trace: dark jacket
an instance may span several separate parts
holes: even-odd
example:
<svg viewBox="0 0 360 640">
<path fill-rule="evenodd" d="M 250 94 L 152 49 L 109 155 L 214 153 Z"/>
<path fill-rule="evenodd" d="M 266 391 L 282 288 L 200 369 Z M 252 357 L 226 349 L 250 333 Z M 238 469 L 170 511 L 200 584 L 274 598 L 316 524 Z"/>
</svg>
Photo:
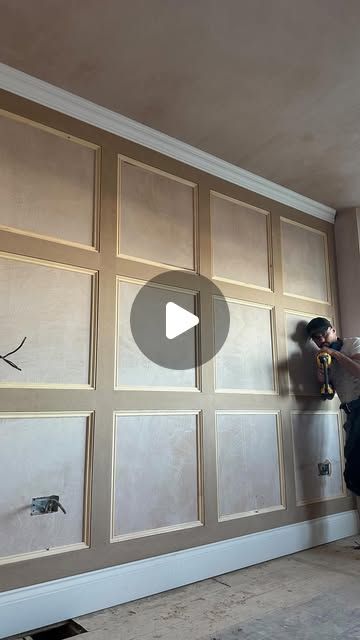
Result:
<svg viewBox="0 0 360 640">
<path fill-rule="evenodd" d="M 346 435 L 346 442 L 344 450 L 345 460 L 345 464 L 344 477 L 347 488 L 359 497 L 360 495 L 360 408 L 356 408 L 348 417 L 345 425 Z"/>
</svg>

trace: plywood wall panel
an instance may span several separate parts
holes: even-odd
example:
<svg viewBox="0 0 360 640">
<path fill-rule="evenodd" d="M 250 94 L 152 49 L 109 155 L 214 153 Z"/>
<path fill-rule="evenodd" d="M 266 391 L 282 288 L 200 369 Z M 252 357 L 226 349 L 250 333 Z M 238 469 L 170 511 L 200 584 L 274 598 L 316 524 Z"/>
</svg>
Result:
<svg viewBox="0 0 360 640">
<path fill-rule="evenodd" d="M 133 534 L 170 527 L 179 527 L 198 522 L 200 514 L 199 491 L 199 446 L 197 414 L 168 414 L 117 415 L 115 424 L 114 513 L 113 536 Z"/>
<path fill-rule="evenodd" d="M 86 416 L 72 416 L 40 415 L 29 417 L 14 416 L 7 418 L 3 413 L 0 417 L 0 480 L 2 488 L 0 495 L 0 560 L 9 556 L 16 556 L 84 543 L 85 523 L 84 510 L 88 420 Z M 32 498 L 51 495 L 57 494 L 67 513 L 59 512 L 47 515 L 31 516 L 31 508 Z"/>
<path fill-rule="evenodd" d="M 218 278 L 266 289 L 270 288 L 268 235 L 268 212 L 260 210 L 229 198 L 225 198 L 218 194 L 212 192 L 211 199 L 212 256 L 213 260 L 213 275 Z"/>
<path fill-rule="evenodd" d="M 271 321 L 271 309 L 264 307 L 227 300 L 230 313 L 230 327 L 228 336 L 223 346 L 215 358 L 216 376 L 216 389 L 263 392 L 274 392 L 276 384 L 274 368 Z M 215 342 L 217 329 L 224 322 L 225 302 L 216 298 L 214 302 Z"/>
<path fill-rule="evenodd" d="M 319 501 L 344 495 L 339 427 L 339 414 L 325 413 L 312 413 L 308 412 L 300 413 L 292 412 L 292 423 L 295 461 L 296 495 L 298 504 Z M 319 476 L 318 464 L 327 460 L 331 462 L 331 476 Z"/>
<path fill-rule="evenodd" d="M 17 353 L 10 357 L 22 370 L 17 370 L 0 360 L 0 385 L 35 386 L 57 385 L 62 386 L 88 386 L 91 382 L 92 314 L 92 300 L 95 275 L 90 272 L 68 268 L 62 268 L 54 263 L 18 259 L 2 254 L 0 258 L 0 316 L 1 331 L 0 340 L 0 353 L 4 355 L 18 346 L 25 336 L 26 340 L 22 348 Z"/>
<path fill-rule="evenodd" d="M 97 147 L 76 142 L 68 136 L 56 135 L 49 130 L 32 126 L 24 121 L 15 120 L 0 114 L 0 227 L 10 228 L 17 231 L 77 244 L 93 247 L 96 240 L 95 233 L 97 210 Z"/>
<path fill-rule="evenodd" d="M 251 412 L 218 412 L 216 425 L 217 435 L 218 498 L 220 520 L 251 512 L 255 513 L 264 510 L 282 507 L 281 471 L 277 414 L 258 414 Z"/>
<path fill-rule="evenodd" d="M 117 347 L 115 381 L 116 387 L 129 387 L 196 388 L 196 348 L 194 334 L 189 332 L 181 342 L 182 348 L 186 354 L 186 361 L 195 363 L 191 369 L 172 369 L 163 367 L 148 359 L 136 344 L 132 333 L 130 321 L 131 308 L 136 296 L 144 285 L 134 282 L 118 280 L 117 285 L 118 289 L 117 326 Z M 172 301 L 192 313 L 195 313 L 195 296 L 190 293 L 185 293 L 174 288 L 172 292 Z M 168 297 L 168 289 L 152 286 L 154 300 L 159 306 L 163 305 L 162 301 Z M 165 312 L 163 329 L 165 333 Z M 183 354 L 179 351 L 179 361 Z"/>
<path fill-rule="evenodd" d="M 120 253 L 141 260 L 193 270 L 195 266 L 196 189 L 194 185 L 170 176 L 124 160 L 119 161 L 119 236 L 118 240 Z"/>
<path fill-rule="evenodd" d="M 310 227 L 295 223 L 289 220 L 281 219 L 281 231 L 283 266 L 284 292 L 289 295 L 326 302 L 330 302 L 328 252 L 326 235 Z"/>
<path fill-rule="evenodd" d="M 291 312 L 286 312 L 285 317 L 285 321 L 287 344 L 288 374 L 289 391 L 295 395 L 314 396 L 319 397 L 320 389 L 320 384 L 317 379 L 316 370 L 317 369 L 315 360 L 317 349 L 314 343 L 308 339 L 305 328 L 307 324 L 313 316 Z"/>
</svg>

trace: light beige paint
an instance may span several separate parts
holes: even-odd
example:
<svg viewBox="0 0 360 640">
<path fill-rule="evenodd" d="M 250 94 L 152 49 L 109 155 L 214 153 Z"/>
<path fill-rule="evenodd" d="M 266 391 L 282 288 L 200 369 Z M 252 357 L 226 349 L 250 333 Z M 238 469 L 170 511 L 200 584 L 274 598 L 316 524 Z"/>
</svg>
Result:
<svg viewBox="0 0 360 640">
<path fill-rule="evenodd" d="M 342 335 L 347 337 L 360 336 L 360 298 L 358 293 L 360 278 L 360 212 L 358 208 L 339 211 L 336 216 L 335 223 L 336 257 L 339 292 L 341 327 L 338 328 Z"/>
<path fill-rule="evenodd" d="M 225 5 L 217 0 L 186 2 L 154 0 L 150 2 L 106 0 L 101 3 L 78 0 L 75 4 L 54 0 L 50 3 L 1 0 L 0 57 L 3 62 L 154 128 L 300 193 L 338 208 L 358 205 L 360 201 L 358 170 L 360 162 L 360 138 L 358 134 L 358 106 L 360 101 L 358 28 L 360 17 L 359 0 L 347 0 L 345 6 L 338 0 L 304 0 L 295 4 L 284 0 L 228 0 Z"/>
</svg>

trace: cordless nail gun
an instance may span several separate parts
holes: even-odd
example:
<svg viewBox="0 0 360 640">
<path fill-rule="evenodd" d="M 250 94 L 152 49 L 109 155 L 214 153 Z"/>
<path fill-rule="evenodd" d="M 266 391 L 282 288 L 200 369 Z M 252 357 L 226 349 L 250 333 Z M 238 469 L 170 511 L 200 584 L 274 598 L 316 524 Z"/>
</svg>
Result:
<svg viewBox="0 0 360 640">
<path fill-rule="evenodd" d="M 320 392 L 323 400 L 329 399 L 333 399 L 335 393 L 333 388 L 330 382 L 330 378 L 329 373 L 332 360 L 331 356 L 327 352 L 321 351 L 316 355 L 317 363 L 319 367 L 322 371 L 324 375 L 324 381 L 321 387 Z"/>
</svg>

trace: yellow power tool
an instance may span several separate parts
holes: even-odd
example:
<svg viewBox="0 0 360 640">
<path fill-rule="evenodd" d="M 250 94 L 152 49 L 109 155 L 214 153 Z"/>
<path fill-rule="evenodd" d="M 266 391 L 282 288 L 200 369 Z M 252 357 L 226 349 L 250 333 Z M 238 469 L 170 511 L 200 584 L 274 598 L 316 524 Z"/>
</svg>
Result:
<svg viewBox="0 0 360 640">
<path fill-rule="evenodd" d="M 331 356 L 327 352 L 321 351 L 316 356 L 318 367 L 323 371 L 324 375 L 324 382 L 321 388 L 320 392 L 323 400 L 329 399 L 333 399 L 335 392 L 333 388 L 330 383 L 329 373 L 332 360 Z"/>
</svg>

